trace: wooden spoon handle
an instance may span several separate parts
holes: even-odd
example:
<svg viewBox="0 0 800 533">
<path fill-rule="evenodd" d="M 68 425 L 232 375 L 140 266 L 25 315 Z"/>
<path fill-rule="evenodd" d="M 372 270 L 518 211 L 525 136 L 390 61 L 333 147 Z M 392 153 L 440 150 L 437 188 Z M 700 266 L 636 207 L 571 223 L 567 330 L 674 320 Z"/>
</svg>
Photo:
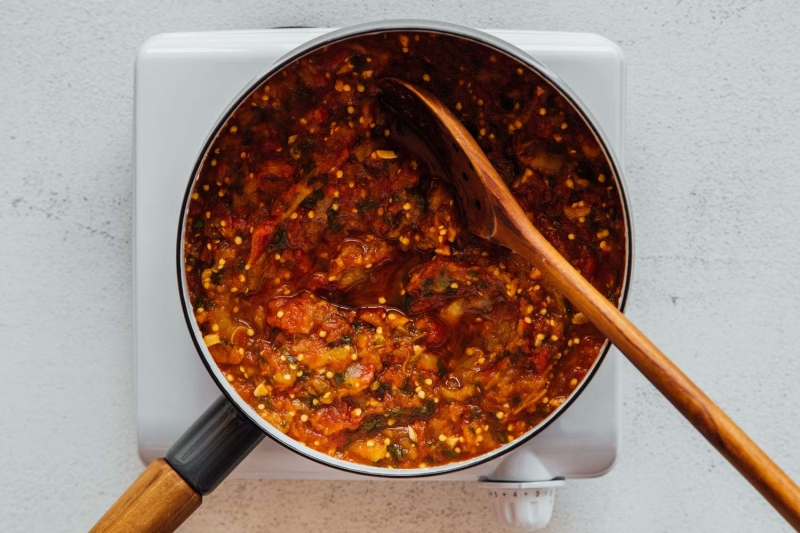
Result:
<svg viewBox="0 0 800 533">
<path fill-rule="evenodd" d="M 201 505 L 202 497 L 163 459 L 154 460 L 97 523 L 89 533 L 119 533 L 126 532 L 149 533 L 169 533 L 174 531 Z"/>
<path fill-rule="evenodd" d="M 588 282 L 539 232 L 514 202 L 495 205 L 499 225 L 494 241 L 522 254 L 543 273 L 547 280 L 592 322 L 694 426 L 772 505 L 796 530 L 800 531 L 800 489 L 729 417 L 607 299 Z"/>
</svg>

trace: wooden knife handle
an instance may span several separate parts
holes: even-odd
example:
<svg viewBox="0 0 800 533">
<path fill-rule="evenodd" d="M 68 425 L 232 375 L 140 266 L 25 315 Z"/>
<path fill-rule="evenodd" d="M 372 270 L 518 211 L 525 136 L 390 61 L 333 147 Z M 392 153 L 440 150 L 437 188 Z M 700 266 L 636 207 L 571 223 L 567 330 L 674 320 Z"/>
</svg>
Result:
<svg viewBox="0 0 800 533">
<path fill-rule="evenodd" d="M 167 533 L 175 531 L 201 504 L 202 496 L 197 492 L 163 459 L 154 460 L 104 515 L 90 531 L 90 533 L 121 533 L 125 532 L 148 533 Z"/>
</svg>

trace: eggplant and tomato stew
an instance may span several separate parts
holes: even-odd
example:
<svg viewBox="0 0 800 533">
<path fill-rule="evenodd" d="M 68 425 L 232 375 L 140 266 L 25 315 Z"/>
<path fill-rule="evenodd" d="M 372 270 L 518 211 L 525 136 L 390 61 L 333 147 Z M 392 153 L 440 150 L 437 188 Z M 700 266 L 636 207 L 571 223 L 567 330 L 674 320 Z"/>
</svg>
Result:
<svg viewBox="0 0 800 533">
<path fill-rule="evenodd" d="M 184 249 L 186 279 L 195 319 L 210 353 L 234 389 L 265 421 L 308 447 L 342 460 L 388 468 L 418 468 L 460 461 L 482 455 L 526 434 L 566 400 L 595 362 L 606 339 L 521 256 L 477 238 L 467 230 L 454 195 L 435 159 L 422 157 L 397 139 L 398 118 L 381 105 L 377 81 L 389 75 L 417 83 L 442 99 L 471 132 L 538 229 L 590 282 L 612 301 L 619 298 L 625 270 L 627 240 L 618 186 L 598 141 L 577 111 L 550 83 L 517 59 L 458 37 L 424 32 L 387 32 L 340 41 L 302 56 L 268 78 L 243 100 L 212 143 L 191 194 L 186 223 Z"/>
</svg>

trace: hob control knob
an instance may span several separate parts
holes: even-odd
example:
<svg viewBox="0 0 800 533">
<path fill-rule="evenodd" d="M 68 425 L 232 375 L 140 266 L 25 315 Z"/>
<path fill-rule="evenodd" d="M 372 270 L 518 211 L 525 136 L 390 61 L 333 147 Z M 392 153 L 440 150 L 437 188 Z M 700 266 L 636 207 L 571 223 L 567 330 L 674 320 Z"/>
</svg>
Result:
<svg viewBox="0 0 800 533">
<path fill-rule="evenodd" d="M 552 516 L 556 488 L 564 485 L 564 480 L 553 480 L 538 482 L 507 482 L 485 481 L 479 482 L 487 489 L 495 519 L 500 526 L 506 529 L 520 533 L 525 533 L 539 530 L 547 526 Z"/>
</svg>

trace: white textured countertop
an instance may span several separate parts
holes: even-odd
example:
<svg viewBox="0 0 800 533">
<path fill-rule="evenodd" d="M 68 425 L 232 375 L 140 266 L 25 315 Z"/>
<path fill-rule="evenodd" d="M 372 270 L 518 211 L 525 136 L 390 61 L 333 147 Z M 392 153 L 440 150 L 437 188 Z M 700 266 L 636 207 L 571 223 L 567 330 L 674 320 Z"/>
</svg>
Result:
<svg viewBox="0 0 800 533">
<path fill-rule="evenodd" d="M 0 364 L 0 531 L 80 531 L 88 529 L 142 469 L 136 451 L 133 411 L 131 265 L 131 158 L 133 62 L 137 47 L 148 37 L 160 32 L 293 26 L 340 26 L 373 19 L 411 17 L 438 19 L 479 27 L 597 32 L 619 43 L 628 57 L 628 182 L 634 215 L 637 255 L 628 314 L 793 477 L 800 480 L 800 359 L 796 342 L 800 324 L 800 238 L 796 230 L 800 213 L 800 36 L 800 6 L 794 3 L 724 1 L 651 5 L 641 2 L 507 2 L 495 8 L 481 1 L 377 3 L 370 1 L 305 3 L 300 7 L 268 0 L 222 3 L 204 0 L 185 7 L 157 2 L 0 2 Z M 738 474 L 626 362 L 624 370 L 623 447 L 615 470 L 600 479 L 569 482 L 558 494 L 550 532 L 790 531 L 788 527 Z M 190 532 L 479 532 L 495 530 L 483 491 L 471 484 L 435 482 L 282 482 L 232 481 L 223 484 L 180 531 Z"/>
</svg>

